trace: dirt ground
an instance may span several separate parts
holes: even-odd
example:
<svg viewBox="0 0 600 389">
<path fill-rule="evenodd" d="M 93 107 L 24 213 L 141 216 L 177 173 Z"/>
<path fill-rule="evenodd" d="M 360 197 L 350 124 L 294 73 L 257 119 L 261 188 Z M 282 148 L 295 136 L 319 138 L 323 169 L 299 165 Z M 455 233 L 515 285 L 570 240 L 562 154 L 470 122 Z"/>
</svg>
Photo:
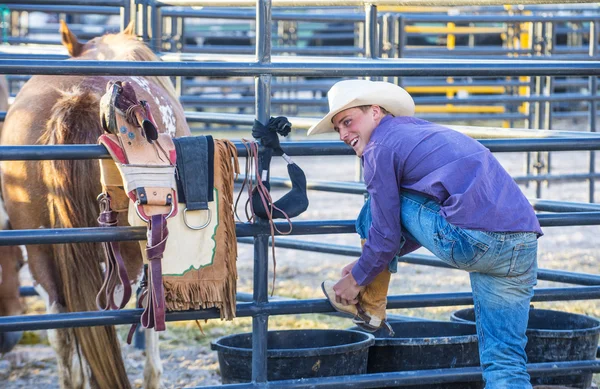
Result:
<svg viewBox="0 0 600 389">
<path fill-rule="evenodd" d="M 164 366 L 164 388 L 172 388 L 215 385 L 221 384 L 216 353 L 210 350 L 209 343 L 221 335 L 236 332 L 249 331 L 251 327 L 249 319 L 237 319 L 232 323 L 210 322 L 203 325 L 205 336 L 192 324 L 170 324 L 168 329 L 162 336 L 161 352 Z M 336 278 L 342 266 L 356 258 L 284 249 L 276 249 L 277 264 L 276 295 L 299 298 L 323 298 L 319 286 L 322 280 Z M 544 228 L 545 236 L 540 239 L 539 260 L 540 268 L 597 274 L 600 254 L 597 241 L 598 226 Z M 33 387 L 57 388 L 56 365 L 51 348 L 47 344 L 44 330 L 29 335 L 35 340 L 27 344 L 18 345 L 14 351 L 0 358 L 0 386 L 9 389 Z M 408 294 L 470 291 L 467 274 L 459 271 L 402 264 L 392 280 L 390 294 Z M 304 220 L 352 219 L 356 217 L 363 201 L 362 196 L 310 191 L 310 209 L 297 219 Z M 309 180 L 354 181 L 357 163 L 355 157 L 307 157 L 294 159 L 305 171 Z M 297 315 L 298 316 L 271 318 L 269 328 L 296 328 L 300 327 L 341 328 L 350 326 L 350 321 L 322 319 L 325 316 Z M 542 198 L 554 200 L 588 202 L 588 183 L 556 183 L 542 188 Z M 586 172 L 589 167 L 589 152 L 552 152 L 553 173 Z M 240 244 L 238 264 L 239 276 L 238 290 L 242 292 L 252 292 L 253 249 L 251 245 Z M 130 380 L 135 387 L 141 387 L 143 374 L 144 352 L 123 343 L 123 351 Z M 536 304 L 536 306 L 558 309 L 600 317 L 600 302 L 590 300 Z M 354 235 L 297 236 L 291 239 L 346 245 L 358 247 L 358 238 Z M 398 314 L 447 320 L 455 307 L 393 311 Z M 515 153 L 495 154 L 512 175 L 524 175 L 524 155 Z M 286 176 L 285 165 L 275 158 L 271 176 L 280 177 Z M 29 298 L 29 314 L 42 310 L 39 299 Z M 528 197 L 535 198 L 535 185 L 521 188 Z M 565 286 L 541 281 L 538 287 Z M 24 285 L 30 283 L 27 274 L 23 274 Z M 120 334 L 124 335 L 129 328 L 119 328 Z M 275 199 L 281 195 L 282 191 L 274 191 Z M 595 169 L 600 170 L 600 161 Z"/>
</svg>

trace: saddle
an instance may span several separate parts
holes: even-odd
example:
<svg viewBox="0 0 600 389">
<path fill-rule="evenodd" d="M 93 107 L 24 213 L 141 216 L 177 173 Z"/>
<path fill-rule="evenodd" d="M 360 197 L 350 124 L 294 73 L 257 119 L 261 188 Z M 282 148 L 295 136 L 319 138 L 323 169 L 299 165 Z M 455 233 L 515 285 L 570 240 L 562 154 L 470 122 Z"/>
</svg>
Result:
<svg viewBox="0 0 600 389">
<path fill-rule="evenodd" d="M 100 208 L 99 225 L 108 227 L 117 225 L 117 213 L 128 211 L 128 221 L 132 226 L 142 225 L 147 227 L 147 241 L 140 242 L 145 263 L 139 306 L 145 308 L 140 321 L 142 326 L 160 331 L 165 329 L 165 311 L 216 307 L 221 310 L 221 318 L 232 319 L 235 315 L 236 272 L 235 263 L 237 255 L 235 229 L 231 207 L 232 202 L 234 173 L 238 173 L 237 152 L 234 145 L 224 140 L 214 141 L 209 137 L 188 137 L 175 140 L 168 135 L 159 132 L 147 102 L 137 100 L 132 84 L 110 81 L 100 103 L 100 119 L 105 132 L 98 141 L 106 147 L 113 159 L 100 160 L 102 192 L 98 198 Z M 99 309 L 120 309 L 126 305 L 131 295 L 131 287 L 117 242 L 105 242 L 106 265 L 105 278 L 96 300 Z M 201 179 L 192 175 L 200 169 L 205 173 Z M 205 158 L 198 163 L 196 154 L 202 154 Z M 202 247 L 207 243 L 215 243 L 210 247 Z M 196 163 L 186 168 L 187 163 Z"/>
</svg>

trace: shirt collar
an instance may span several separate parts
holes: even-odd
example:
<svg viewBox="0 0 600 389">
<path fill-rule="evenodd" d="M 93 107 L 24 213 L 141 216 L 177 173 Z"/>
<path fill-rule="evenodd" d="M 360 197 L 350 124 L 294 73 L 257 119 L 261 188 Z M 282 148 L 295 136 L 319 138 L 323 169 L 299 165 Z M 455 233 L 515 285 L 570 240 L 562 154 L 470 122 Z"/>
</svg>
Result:
<svg viewBox="0 0 600 389">
<path fill-rule="evenodd" d="M 389 126 L 391 121 L 394 117 L 389 114 L 384 117 L 381 120 L 379 124 L 373 131 L 370 138 L 369 143 L 376 142 L 382 138 L 386 130 Z"/>
</svg>

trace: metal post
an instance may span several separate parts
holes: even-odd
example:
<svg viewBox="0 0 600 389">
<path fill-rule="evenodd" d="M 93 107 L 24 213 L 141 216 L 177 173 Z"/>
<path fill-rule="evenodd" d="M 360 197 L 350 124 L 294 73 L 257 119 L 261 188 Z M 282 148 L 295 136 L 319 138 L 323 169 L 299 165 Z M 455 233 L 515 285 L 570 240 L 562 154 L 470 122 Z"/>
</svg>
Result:
<svg viewBox="0 0 600 389">
<path fill-rule="evenodd" d="M 377 59 L 379 55 L 379 47 L 378 40 L 379 36 L 378 32 L 377 7 L 371 4 L 365 4 L 365 22 L 364 24 L 365 36 L 364 40 L 365 44 L 365 58 Z M 355 168 L 355 179 L 358 183 L 363 181 L 363 167 L 360 159 L 357 158 Z M 379 76 L 365 78 L 375 81 L 383 79 Z"/>
<path fill-rule="evenodd" d="M 267 382 L 267 356 L 268 314 L 253 315 L 252 354 L 252 381 L 258 383 Z M 268 304 L 268 236 L 259 235 L 254 237 L 254 275 L 253 296 L 255 304 Z M 257 0 L 256 5 L 256 60 L 261 64 L 271 64 L 271 0 Z M 255 111 L 256 119 L 262 123 L 267 124 L 270 117 L 271 75 L 262 74 L 255 78 Z M 264 178 L 268 181 L 269 175 L 268 167 Z M 258 224 L 266 223 L 266 221 L 259 219 Z M 260 155 L 264 152 L 261 146 Z"/>
<path fill-rule="evenodd" d="M 365 42 L 365 57 L 374 59 L 379 56 L 378 47 L 379 49 L 378 40 L 377 17 L 377 8 L 375 5 L 367 4 L 365 7 L 365 35 L 366 33 Z"/>
<path fill-rule="evenodd" d="M 162 49 L 162 15 L 161 7 L 157 6 L 156 1 L 154 0 L 150 0 L 149 10 L 151 14 L 150 17 L 150 37 L 151 35 L 150 43 L 150 47 L 156 52 L 160 52 Z"/>
<path fill-rule="evenodd" d="M 121 7 L 120 12 L 120 18 L 121 16 L 120 25 L 120 30 L 123 31 L 128 25 L 131 20 L 131 10 L 132 6 L 131 2 L 127 1 L 123 1 L 123 7 Z"/>
<path fill-rule="evenodd" d="M 396 46 L 397 44 L 396 54 L 395 58 L 402 58 L 404 55 L 404 50 L 407 44 L 407 35 L 405 31 L 406 20 L 404 16 L 400 16 L 395 20 L 397 20 L 396 27 Z M 398 77 L 397 80 L 398 85 L 403 86 L 403 77 Z"/>
<path fill-rule="evenodd" d="M 596 132 L 596 121 L 597 103 L 593 98 L 597 93 L 597 77 L 592 75 L 589 79 L 589 94 L 591 98 L 589 102 L 589 118 L 590 132 Z M 590 26 L 589 55 L 595 58 L 598 54 L 598 41 L 599 37 L 598 20 L 590 21 Z M 595 202 L 595 179 L 590 176 L 589 183 L 589 202 L 591 203 Z M 595 151 L 590 151 L 589 166 L 589 172 L 591 176 L 595 172 Z"/>
<path fill-rule="evenodd" d="M 174 37 L 174 46 L 171 51 L 179 52 L 183 52 L 186 44 L 185 40 L 185 36 L 184 21 L 182 17 L 174 17 L 173 20 L 172 32 Z M 175 79 L 175 89 L 178 96 L 182 96 L 185 92 L 185 77 L 177 76 Z"/>
<path fill-rule="evenodd" d="M 126 20 L 125 28 L 129 23 L 134 22 L 134 28 L 135 34 L 139 36 L 139 29 L 137 17 L 138 17 L 138 12 L 136 0 L 129 0 L 128 11 L 128 17 Z"/>
<path fill-rule="evenodd" d="M 547 29 L 544 38 L 546 43 L 545 52 L 550 58 L 553 54 L 555 37 L 554 30 L 554 22 L 547 22 L 546 27 Z M 543 126 L 539 129 L 552 130 L 552 102 L 549 100 L 545 100 L 545 112 Z M 553 89 L 553 76 L 546 76 L 545 81 L 546 83 L 544 93 L 545 96 L 551 96 Z M 546 163 L 545 174 L 550 175 L 551 173 L 551 152 L 546 152 Z M 551 181 L 545 181 L 546 187 L 549 187 Z"/>
<path fill-rule="evenodd" d="M 539 22 L 537 32 L 536 30 L 538 52 L 541 57 L 545 54 L 545 23 Z M 539 129 L 543 120 L 545 107 L 542 101 L 535 102 L 536 109 L 535 128 Z M 544 167 L 544 162 L 542 152 L 536 152 L 534 166 L 536 176 L 542 174 Z M 539 97 L 543 95 L 544 87 L 544 77 L 540 76 L 536 76 L 536 93 Z M 536 182 L 536 198 L 541 198 L 542 194 L 542 182 L 538 180 Z"/>
</svg>

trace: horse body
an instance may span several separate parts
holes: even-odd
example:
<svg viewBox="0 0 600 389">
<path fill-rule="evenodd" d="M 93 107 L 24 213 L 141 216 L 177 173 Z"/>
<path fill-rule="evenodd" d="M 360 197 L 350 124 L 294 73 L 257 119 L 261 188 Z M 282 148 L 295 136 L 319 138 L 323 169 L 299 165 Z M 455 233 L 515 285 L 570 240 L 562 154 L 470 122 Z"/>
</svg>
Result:
<svg viewBox="0 0 600 389">
<path fill-rule="evenodd" d="M 99 102 L 109 80 L 129 81 L 134 85 L 138 99 L 149 101 L 158 128 L 175 136 L 190 135 L 182 108 L 167 77 L 34 76 L 21 89 L 8 113 L 0 139 L 1 145 L 70 144 L 96 143 L 102 131 L 99 114 Z M 101 192 L 98 162 L 94 160 L 64 161 L 6 161 L 1 164 L 2 191 L 13 228 L 18 229 L 90 227 L 97 225 L 98 207 L 95 197 Z M 43 289 L 50 313 L 96 310 L 95 296 L 102 282 L 103 251 L 99 244 L 80 243 L 56 245 L 27 245 L 28 262 L 33 278 Z M 74 387 L 125 388 L 129 387 L 116 334 L 112 326 L 58 330 L 50 337 L 58 357 L 61 387 Z M 63 41 L 73 59 L 124 60 L 157 60 L 156 56 L 132 34 L 132 25 L 123 32 L 92 39 L 84 45 L 63 25 L 61 29 Z M 138 242 L 121 242 L 121 249 L 127 264 L 130 279 L 135 280 L 141 272 L 142 262 Z M 119 224 L 127 225 L 126 211 L 119 214 Z M 85 363 L 75 357 L 81 354 L 85 357 Z"/>
<path fill-rule="evenodd" d="M 22 253 L 20 248 L 16 246 L 0 246 L 0 316 L 11 316 L 23 314 L 23 307 L 20 296 L 19 291 L 20 284 L 19 279 L 19 271 L 24 263 Z M 14 331 L 12 332 L 0 332 L 0 354 L 6 353 L 12 350 L 22 337 L 22 331 Z M 9 106 L 9 86 L 6 77 L 0 74 L 0 111 L 7 111 Z M 10 229 L 10 223 L 3 203 L 0 198 L 0 230 Z M 0 122 L 0 132 L 2 128 L 3 122 Z"/>
</svg>

